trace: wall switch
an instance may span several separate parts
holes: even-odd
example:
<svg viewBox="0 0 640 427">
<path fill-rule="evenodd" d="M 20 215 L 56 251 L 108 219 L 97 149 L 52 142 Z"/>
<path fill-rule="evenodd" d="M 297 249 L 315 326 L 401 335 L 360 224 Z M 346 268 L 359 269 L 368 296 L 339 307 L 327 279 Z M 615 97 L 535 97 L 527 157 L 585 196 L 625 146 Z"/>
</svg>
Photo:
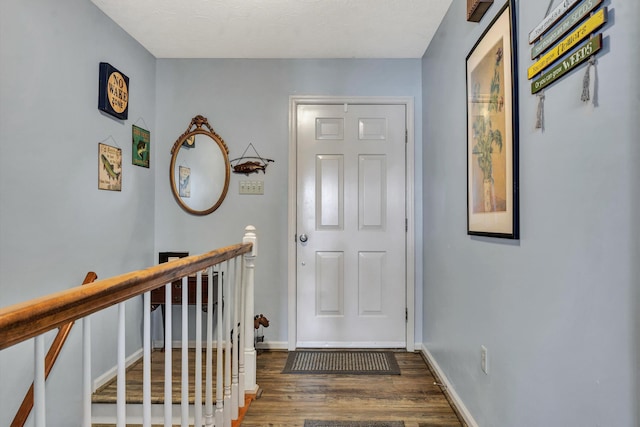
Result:
<svg viewBox="0 0 640 427">
<path fill-rule="evenodd" d="M 487 348 L 483 345 L 481 345 L 481 368 L 484 373 L 488 375 L 489 371 L 488 358 L 488 353 Z"/>
<path fill-rule="evenodd" d="M 243 180 L 239 182 L 239 194 L 246 195 L 260 195 L 264 194 L 264 182 L 257 180 Z"/>
</svg>

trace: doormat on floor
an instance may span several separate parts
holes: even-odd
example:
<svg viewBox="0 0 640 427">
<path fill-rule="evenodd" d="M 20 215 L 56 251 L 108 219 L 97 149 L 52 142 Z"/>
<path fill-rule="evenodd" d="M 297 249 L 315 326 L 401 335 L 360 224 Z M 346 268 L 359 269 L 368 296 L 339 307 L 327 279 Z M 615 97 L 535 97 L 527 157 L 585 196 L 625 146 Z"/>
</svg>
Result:
<svg viewBox="0 0 640 427">
<path fill-rule="evenodd" d="M 383 351 L 293 351 L 289 353 L 285 367 L 282 373 L 287 374 L 340 374 L 363 375 L 400 375 L 400 369 L 396 360 L 393 352 Z"/>
<path fill-rule="evenodd" d="M 404 427 L 404 421 L 327 421 L 309 420 L 305 420 L 304 427 Z"/>
</svg>

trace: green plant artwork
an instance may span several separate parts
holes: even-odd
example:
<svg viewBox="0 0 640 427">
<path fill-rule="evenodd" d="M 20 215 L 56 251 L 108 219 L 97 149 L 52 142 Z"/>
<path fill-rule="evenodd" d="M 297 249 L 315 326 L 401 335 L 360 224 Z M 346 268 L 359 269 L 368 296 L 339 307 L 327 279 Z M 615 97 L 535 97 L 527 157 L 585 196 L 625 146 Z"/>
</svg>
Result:
<svg viewBox="0 0 640 427">
<path fill-rule="evenodd" d="M 481 115 L 476 117 L 473 126 L 473 136 L 475 143 L 472 153 L 477 156 L 478 165 L 483 173 L 483 181 L 489 180 L 493 183 L 492 170 L 493 145 L 494 145 L 502 152 L 502 133 L 497 129 L 492 129 L 492 120 Z"/>
<path fill-rule="evenodd" d="M 503 40 L 501 38 L 481 60 L 471 74 L 472 78 L 472 117 L 470 127 L 472 139 L 472 153 L 476 163 L 473 167 L 474 174 L 473 181 L 473 211 L 476 213 L 506 211 L 506 157 L 503 147 L 505 127 L 504 96 Z"/>
</svg>

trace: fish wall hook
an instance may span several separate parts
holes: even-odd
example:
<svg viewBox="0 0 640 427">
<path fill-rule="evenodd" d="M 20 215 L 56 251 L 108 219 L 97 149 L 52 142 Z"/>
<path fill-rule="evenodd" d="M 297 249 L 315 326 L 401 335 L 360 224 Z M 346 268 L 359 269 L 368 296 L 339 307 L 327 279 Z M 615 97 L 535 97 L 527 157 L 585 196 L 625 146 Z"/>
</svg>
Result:
<svg viewBox="0 0 640 427">
<path fill-rule="evenodd" d="M 266 173 L 266 168 L 269 162 L 274 162 L 274 160 L 265 158 L 259 155 L 259 154 L 251 142 L 249 144 L 243 153 L 241 157 L 229 161 L 235 173 L 248 175 L 252 173 L 258 173 L 260 170 Z M 257 156 L 246 156 L 247 152 L 251 147 Z M 237 162 L 234 166 L 233 162 Z M 246 160 L 241 163 L 242 160 Z M 254 160 L 247 160 L 252 159 Z"/>
</svg>

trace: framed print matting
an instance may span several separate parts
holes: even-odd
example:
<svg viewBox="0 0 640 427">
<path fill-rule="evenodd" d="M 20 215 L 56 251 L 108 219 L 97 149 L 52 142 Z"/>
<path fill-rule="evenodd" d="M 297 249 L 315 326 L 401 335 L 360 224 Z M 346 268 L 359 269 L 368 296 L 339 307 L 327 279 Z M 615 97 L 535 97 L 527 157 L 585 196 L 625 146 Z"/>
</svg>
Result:
<svg viewBox="0 0 640 427">
<path fill-rule="evenodd" d="M 466 58 L 467 126 L 467 234 L 515 239 L 519 239 L 518 182 L 518 133 L 517 90 L 515 27 L 513 0 L 509 0 L 489 25 Z"/>
</svg>

